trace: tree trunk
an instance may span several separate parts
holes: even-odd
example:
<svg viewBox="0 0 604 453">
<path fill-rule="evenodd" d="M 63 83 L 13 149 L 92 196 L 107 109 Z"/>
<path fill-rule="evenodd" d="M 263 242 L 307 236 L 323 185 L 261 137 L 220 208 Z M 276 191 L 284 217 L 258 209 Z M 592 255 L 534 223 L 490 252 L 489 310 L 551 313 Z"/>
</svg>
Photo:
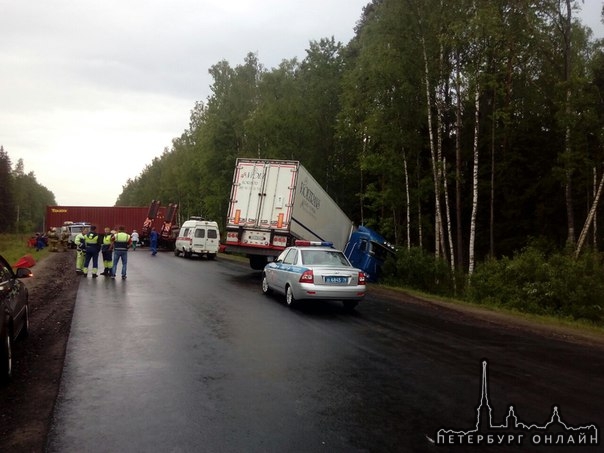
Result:
<svg viewBox="0 0 604 453">
<path fill-rule="evenodd" d="M 469 255 L 469 264 L 468 273 L 470 277 L 473 273 L 475 265 L 475 248 L 476 222 L 478 206 L 478 171 L 479 159 L 478 140 L 479 130 L 480 92 L 478 83 L 477 82 L 475 97 L 475 124 L 474 129 L 473 152 L 474 159 L 473 164 L 473 181 L 472 185 L 473 189 L 472 206 L 472 210 L 470 226 Z"/>
<path fill-rule="evenodd" d="M 437 145 L 436 152 L 436 166 L 435 187 L 439 188 L 435 192 L 438 202 L 435 206 L 437 220 L 436 225 L 439 229 L 438 233 L 439 243 L 437 244 L 446 260 L 445 230 L 441 207 L 441 186 L 443 183 L 443 176 L 444 166 L 442 153 L 443 131 L 443 107 L 446 103 L 445 100 L 446 86 L 444 82 L 444 51 L 442 41 L 439 48 L 439 78 L 440 82 L 437 86 L 435 93 L 436 119 L 436 141 Z M 443 0 L 441 0 L 441 11 L 443 8 Z"/>
<path fill-rule="evenodd" d="M 437 258 L 440 256 L 441 244 L 440 232 L 442 231 L 440 210 L 440 195 L 436 155 L 435 146 L 435 136 L 433 128 L 432 107 L 431 94 L 430 75 L 426 44 L 421 16 L 418 10 L 418 23 L 420 31 L 420 39 L 424 64 L 424 77 L 427 115 L 429 142 L 431 157 L 431 162 L 434 185 L 435 209 L 435 226 L 434 230 L 435 240 L 435 255 Z"/>
<path fill-rule="evenodd" d="M 571 0 L 566 0 L 566 14 L 563 27 L 564 49 L 564 81 L 566 86 L 565 115 L 566 113 L 565 144 L 565 197 L 567 214 L 568 236 L 567 241 L 571 244 L 575 244 L 574 207 L 572 197 L 572 177 L 571 134 L 571 128 L 569 123 L 571 112 L 571 101 L 572 95 L 570 86 L 571 62 L 571 33 L 572 19 Z"/>
<path fill-rule="evenodd" d="M 438 178 L 438 174 L 435 149 L 435 141 L 433 128 L 432 109 L 432 105 L 430 93 L 431 92 L 429 76 L 429 68 L 425 40 L 423 35 L 421 39 L 424 63 L 424 77 L 428 126 L 430 150 L 431 156 L 431 163 L 433 175 L 435 204 L 435 226 L 434 230 L 435 240 L 435 255 L 438 259 L 440 255 L 440 235 L 441 229 L 440 206 L 440 194 Z"/>
<path fill-rule="evenodd" d="M 410 195 L 409 178 L 407 160 L 406 152 L 403 149 L 403 161 L 405 182 L 406 204 L 406 235 L 407 249 L 409 250 L 411 247 L 411 202 Z"/>
<path fill-rule="evenodd" d="M 362 139 L 363 141 L 361 159 L 359 163 L 360 177 L 360 207 L 361 224 L 364 224 L 364 181 L 363 164 L 363 160 L 365 159 L 367 143 L 368 138 L 366 132 L 364 130 Z"/>
<path fill-rule="evenodd" d="M 496 93 L 494 89 L 493 92 L 492 116 L 491 133 L 491 170 L 490 193 L 490 215 L 489 224 L 489 250 L 491 259 L 495 257 L 494 232 L 495 224 L 494 220 L 495 214 L 495 172 L 495 136 L 496 122 L 495 117 Z"/>
<path fill-rule="evenodd" d="M 421 200 L 420 191 L 418 190 L 417 200 L 418 208 L 418 237 L 419 247 L 423 249 L 423 237 L 422 214 L 422 207 Z M 420 168 L 419 155 L 416 164 L 416 168 L 418 169 L 416 173 L 417 181 L 417 185 L 418 189 L 421 187 L 420 181 L 419 168 Z"/>
<path fill-rule="evenodd" d="M 450 265 L 453 278 L 454 293 L 456 294 L 457 286 L 456 288 L 455 269 L 455 256 L 454 245 L 452 237 L 451 219 L 450 214 L 449 198 L 447 180 L 445 176 L 443 179 L 444 196 L 446 209 L 447 227 L 448 237 L 450 248 Z M 446 159 L 443 159 L 443 168 L 446 170 Z"/>
<path fill-rule="evenodd" d="M 596 194 L 594 200 L 583 228 L 580 235 L 575 252 L 575 257 L 578 257 L 581 251 L 581 249 L 586 238 L 591 223 L 595 217 L 595 215 L 604 184 L 604 174 L 603 174 Z"/>
<path fill-rule="evenodd" d="M 462 178 L 461 173 L 462 163 L 461 142 L 462 120 L 461 85 L 459 62 L 459 54 L 456 65 L 456 78 L 455 78 L 457 94 L 456 107 L 456 124 L 455 122 L 456 136 L 455 151 L 456 155 L 455 178 L 456 206 L 457 248 L 457 257 L 460 268 L 464 269 L 463 236 L 462 207 L 462 191 L 461 184 Z"/>
<path fill-rule="evenodd" d="M 594 215 L 593 220 L 593 250 L 596 251 L 598 250 L 597 239 L 597 215 Z M 597 192 L 597 170 L 594 166 L 593 171 L 593 192 L 594 200 L 595 200 Z"/>
</svg>

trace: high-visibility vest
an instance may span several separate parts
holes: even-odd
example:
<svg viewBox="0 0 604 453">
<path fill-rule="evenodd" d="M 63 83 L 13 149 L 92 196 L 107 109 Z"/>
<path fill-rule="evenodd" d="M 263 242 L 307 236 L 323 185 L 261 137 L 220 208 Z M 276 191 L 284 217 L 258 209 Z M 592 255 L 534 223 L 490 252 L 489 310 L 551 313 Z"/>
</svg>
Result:
<svg viewBox="0 0 604 453">
<path fill-rule="evenodd" d="M 124 232 L 119 232 L 114 235 L 114 250 L 127 250 L 130 240 L 130 235 Z"/>
<path fill-rule="evenodd" d="M 83 243 L 85 240 L 85 235 L 80 232 L 80 233 L 77 234 L 74 240 L 74 244 L 75 244 L 78 250 L 83 250 Z"/>
<path fill-rule="evenodd" d="M 85 237 L 85 241 L 86 245 L 91 245 L 98 244 L 98 234 L 93 232 L 89 232 Z"/>
<path fill-rule="evenodd" d="M 102 250 L 105 251 L 109 250 L 112 242 L 112 234 L 110 233 L 105 233 L 103 236 Z"/>
</svg>

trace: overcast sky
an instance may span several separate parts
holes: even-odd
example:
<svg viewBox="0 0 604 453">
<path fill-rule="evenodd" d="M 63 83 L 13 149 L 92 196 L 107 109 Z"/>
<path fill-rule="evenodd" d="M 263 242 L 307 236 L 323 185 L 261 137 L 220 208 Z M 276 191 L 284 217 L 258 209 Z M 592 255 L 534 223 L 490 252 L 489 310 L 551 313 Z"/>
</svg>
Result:
<svg viewBox="0 0 604 453">
<path fill-rule="evenodd" d="M 134 178 L 188 127 L 190 112 L 196 101 L 205 101 L 210 94 L 211 79 L 207 69 L 224 58 L 233 67 L 242 63 L 248 52 L 257 52 L 260 63 L 270 70 L 284 59 L 303 59 L 310 41 L 332 37 L 345 44 L 353 37 L 355 25 L 367 0 L 111 0 L 93 2 L 89 0 L 52 0 L 39 2 L 0 0 L 0 142 L 14 163 L 23 158 L 26 174 L 33 170 L 39 183 L 53 192 L 59 205 L 112 206 L 129 178 Z M 600 22 L 601 0 L 586 0 L 582 17 L 600 38 L 604 36 L 604 28 Z"/>
</svg>

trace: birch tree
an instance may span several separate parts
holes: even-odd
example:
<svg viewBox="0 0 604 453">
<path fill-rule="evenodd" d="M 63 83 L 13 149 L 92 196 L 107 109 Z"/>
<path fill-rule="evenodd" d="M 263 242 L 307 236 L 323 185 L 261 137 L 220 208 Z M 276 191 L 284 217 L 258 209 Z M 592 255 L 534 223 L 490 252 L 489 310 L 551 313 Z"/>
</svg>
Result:
<svg viewBox="0 0 604 453">
<path fill-rule="evenodd" d="M 433 110 L 439 111 L 433 100 L 432 91 L 433 87 L 431 81 L 433 77 L 430 69 L 431 61 L 429 58 L 427 42 L 427 35 L 434 31 L 434 29 L 429 30 L 426 18 L 431 12 L 423 3 L 421 8 L 420 4 L 413 1 L 409 1 L 409 5 L 415 13 L 417 22 L 418 35 L 423 61 L 423 88 L 425 99 L 425 106 L 428 134 L 428 139 L 430 154 L 430 160 L 433 180 L 434 200 L 434 252 L 437 259 L 440 257 L 442 251 L 442 239 L 443 235 L 441 203 L 441 181 L 440 174 L 441 164 L 438 159 L 439 124 L 440 125 L 439 115 L 437 112 L 437 127 L 434 127 Z M 436 12 L 442 9 L 437 7 Z M 442 6 L 442 2 L 439 2 L 439 6 Z M 432 7 L 437 6 L 432 3 Z"/>
<path fill-rule="evenodd" d="M 583 245 L 586 239 L 590 226 L 594 221 L 596 212 L 602 192 L 604 185 L 604 175 L 603 175 L 598 186 L 591 208 L 587 217 L 579 238 L 576 248 L 575 253 L 575 257 L 578 257 L 581 251 Z M 595 224 L 594 227 L 595 230 Z"/>
<path fill-rule="evenodd" d="M 474 122 L 473 160 L 472 183 L 472 210 L 470 222 L 470 228 L 469 251 L 468 255 L 469 259 L 468 271 L 468 275 L 472 276 L 475 266 L 475 252 L 476 230 L 476 221 L 478 209 L 478 197 L 479 157 L 479 135 L 480 113 L 480 92 L 478 82 L 475 88 L 475 102 L 474 107 L 475 111 Z"/>
</svg>

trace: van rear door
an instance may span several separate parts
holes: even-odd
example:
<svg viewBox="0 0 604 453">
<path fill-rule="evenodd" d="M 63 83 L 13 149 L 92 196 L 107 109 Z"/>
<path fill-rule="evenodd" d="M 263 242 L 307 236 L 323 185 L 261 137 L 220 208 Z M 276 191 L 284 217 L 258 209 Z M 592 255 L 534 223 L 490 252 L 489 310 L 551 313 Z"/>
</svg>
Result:
<svg viewBox="0 0 604 453">
<path fill-rule="evenodd" d="M 219 249 L 219 233 L 217 229 L 213 227 L 208 227 L 206 234 L 207 237 L 206 242 L 206 246 L 209 254 L 216 254 Z"/>
<path fill-rule="evenodd" d="M 192 238 L 193 243 L 192 246 L 194 251 L 198 253 L 203 253 L 206 249 L 206 228 L 201 226 L 197 226 L 193 231 Z"/>
<path fill-rule="evenodd" d="M 200 253 L 216 254 L 218 252 L 219 242 L 219 237 L 218 230 L 211 226 L 199 226 L 195 228 L 193 240 L 193 248 L 195 252 Z"/>
</svg>

